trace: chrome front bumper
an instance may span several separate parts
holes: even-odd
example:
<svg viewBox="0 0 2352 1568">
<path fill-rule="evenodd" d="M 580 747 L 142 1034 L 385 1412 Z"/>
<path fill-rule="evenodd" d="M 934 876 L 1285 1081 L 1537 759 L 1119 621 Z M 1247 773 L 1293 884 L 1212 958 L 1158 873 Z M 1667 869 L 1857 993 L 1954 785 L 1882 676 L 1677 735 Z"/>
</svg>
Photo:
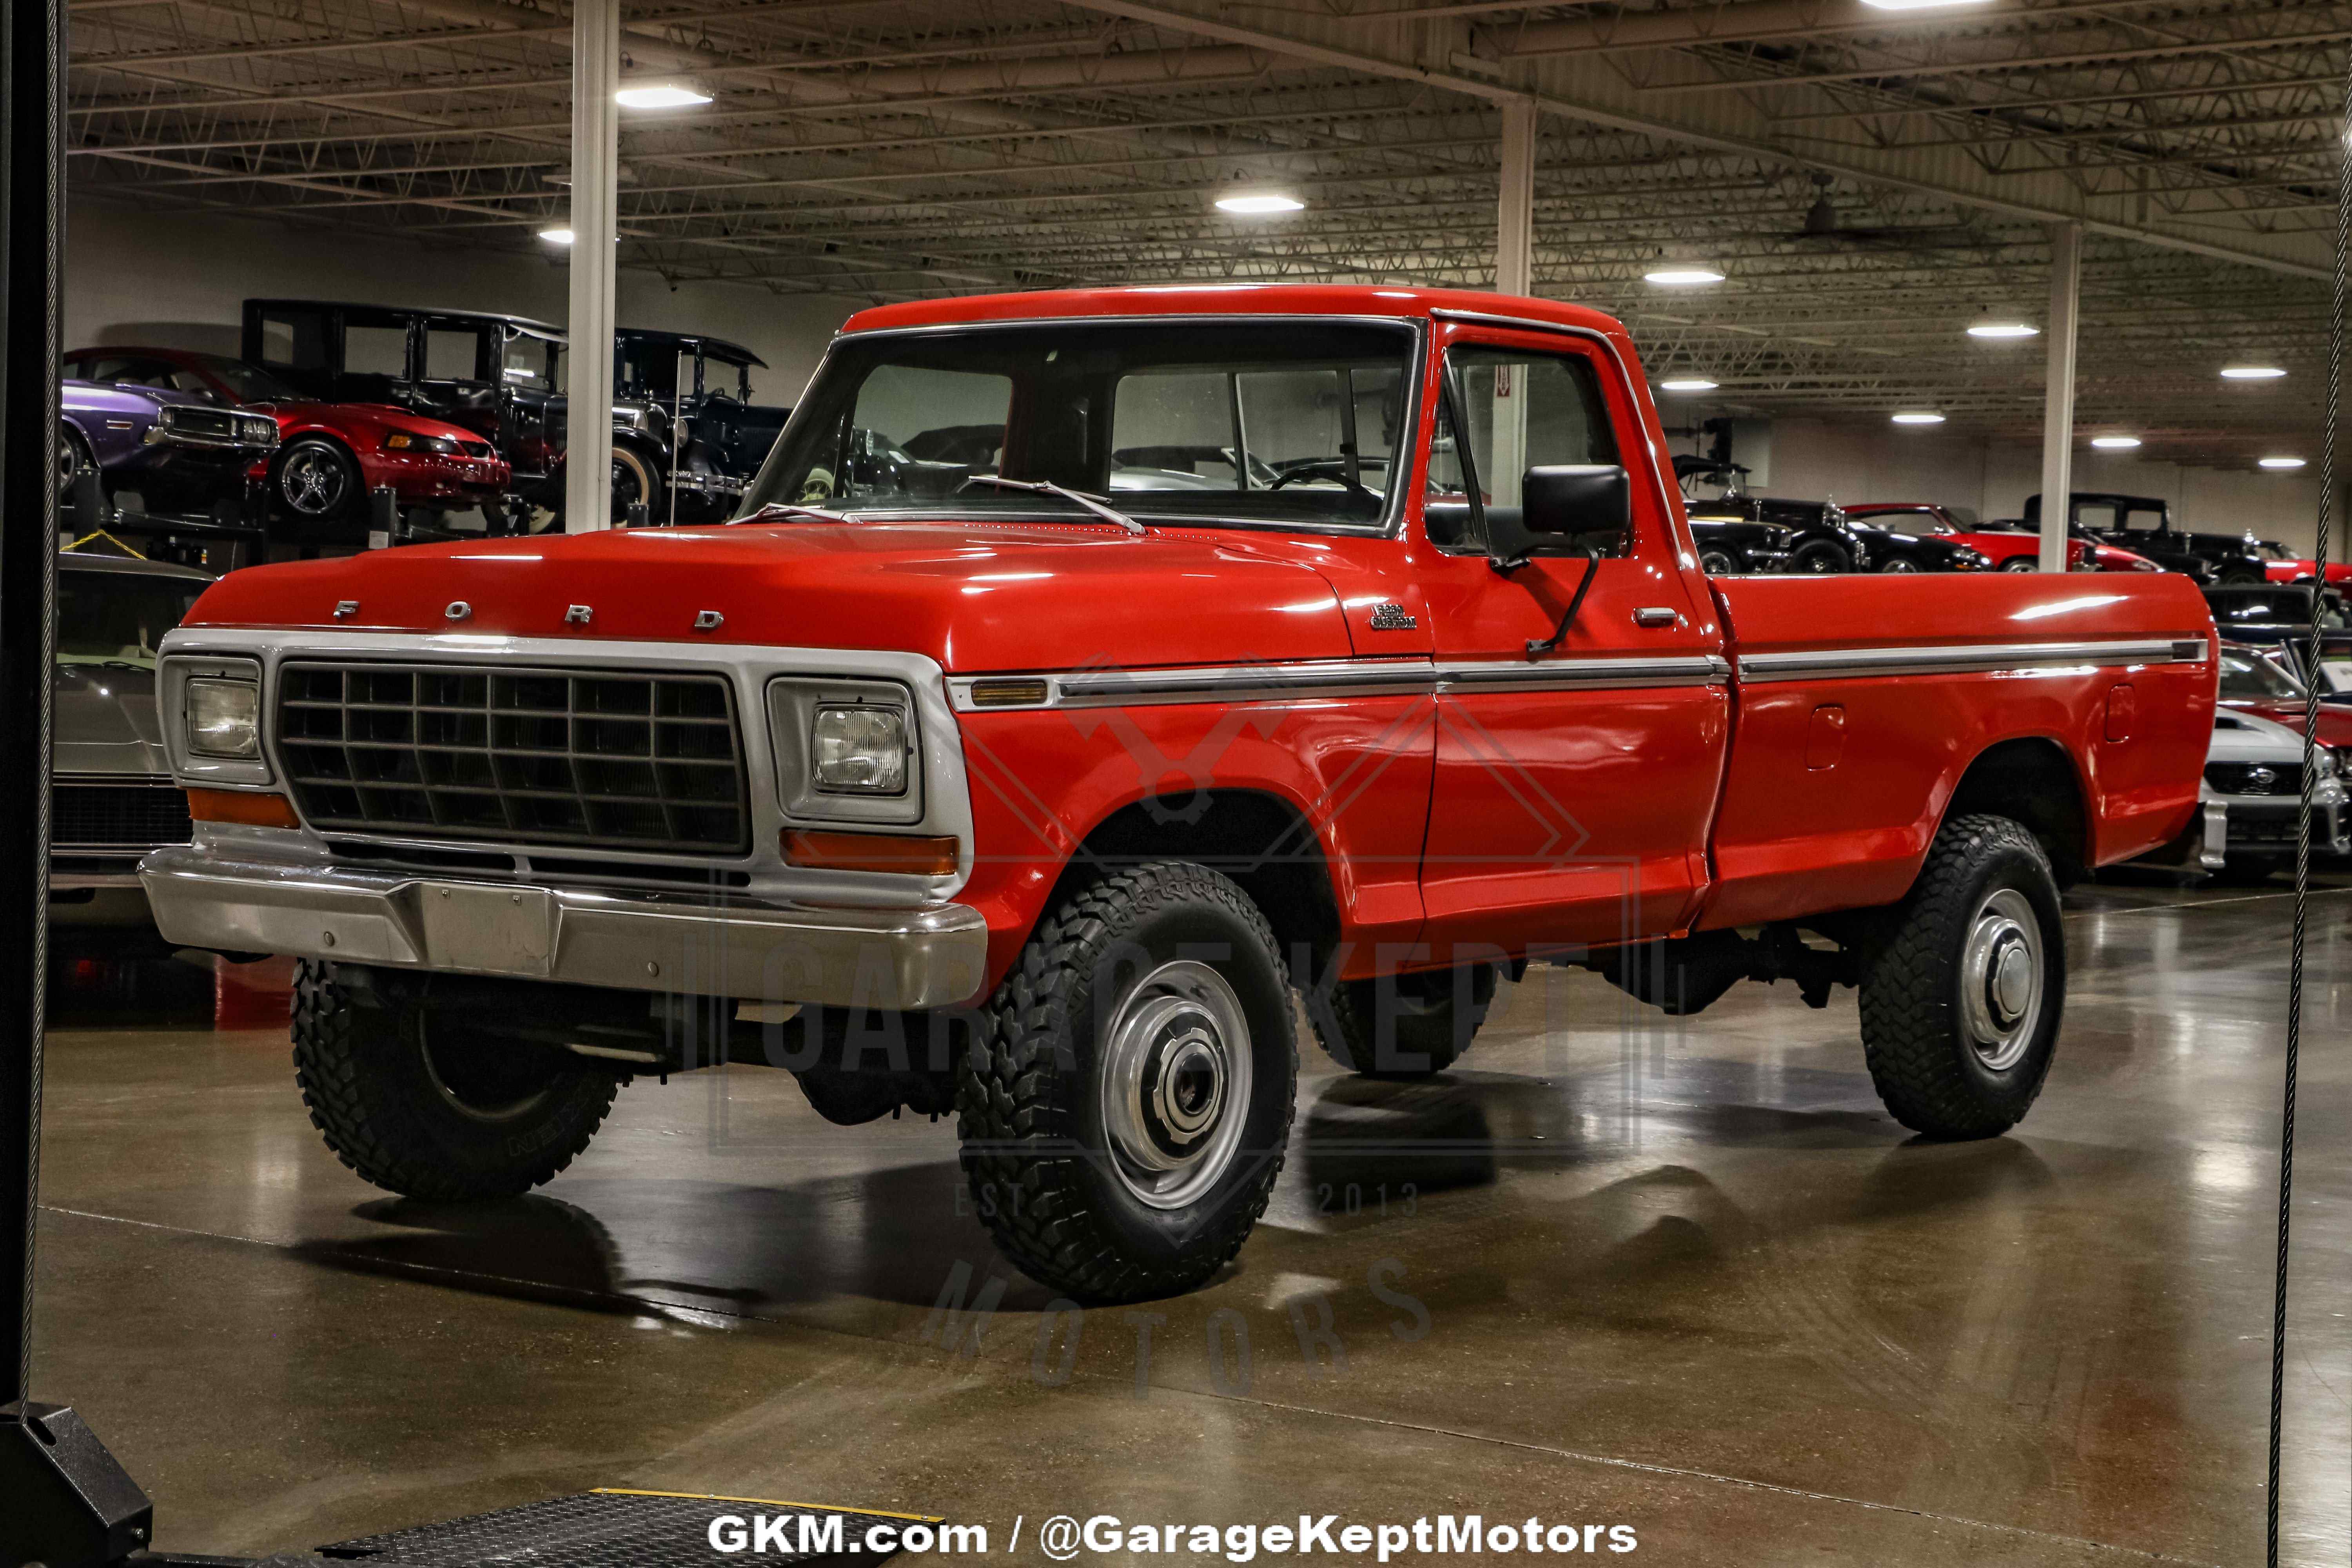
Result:
<svg viewBox="0 0 2352 1568">
<path fill-rule="evenodd" d="M 914 910 L 824 909 L 464 880 L 311 866 L 230 861 L 200 849 L 175 847 L 155 851 L 142 863 L 141 877 L 162 933 L 176 945 L 628 989 L 897 1010 L 948 1006 L 972 999 L 984 979 L 988 931 L 981 913 L 960 903 Z"/>
</svg>

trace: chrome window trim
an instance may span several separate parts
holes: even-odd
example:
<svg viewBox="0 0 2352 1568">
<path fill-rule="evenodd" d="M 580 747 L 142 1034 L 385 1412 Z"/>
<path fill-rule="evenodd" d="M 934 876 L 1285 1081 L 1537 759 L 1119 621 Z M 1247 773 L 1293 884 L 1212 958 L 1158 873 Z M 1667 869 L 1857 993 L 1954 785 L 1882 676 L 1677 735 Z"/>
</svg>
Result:
<svg viewBox="0 0 2352 1568">
<path fill-rule="evenodd" d="M 1178 321 L 1228 326 L 1270 323 L 1335 323 L 1402 329 L 1412 341 L 1406 375 L 1410 399 L 1402 427 L 1418 441 L 1431 338 L 1427 317 L 1373 313 L 1260 312 L 1202 313 L 1175 312 L 1165 314 L 1078 315 L 935 323 L 835 332 L 806 385 L 813 388 L 825 373 L 838 346 L 875 339 L 1030 328 L 1159 325 Z M 1150 514 L 1137 518 L 1146 525 L 1367 538 L 1399 538 L 1404 531 L 1406 486 L 1393 489 L 1382 498 L 1388 513 L 1378 523 L 1294 523 L 1259 519 L 1225 519 L 1213 514 Z M 927 513 L 844 509 L 861 522 L 939 521 L 955 517 L 954 509 L 933 509 Z M 803 411 L 812 405 L 805 392 L 771 447 L 771 457 L 782 452 Z M 743 492 L 747 497 L 765 472 L 763 468 Z M 1014 518 L 992 516 L 982 521 L 1013 521 Z M 1049 521 L 1073 521 L 1058 514 Z M 1423 454 L 1414 453 L 1416 469 Z"/>
<path fill-rule="evenodd" d="M 2141 664 L 2206 663 L 2210 647 L 2202 637 L 2177 637 L 1946 646 L 1916 646 L 1743 653 L 1738 656 L 1738 678 L 1748 685 L 1803 679 L 1864 679 L 1881 676 L 1979 672 L 2090 665 L 2098 668 Z"/>
<path fill-rule="evenodd" d="M 972 868 L 973 826 L 961 735 L 940 665 L 920 653 L 788 647 L 706 642 L 645 642 L 461 633 L 415 634 L 323 628 L 182 628 L 165 636 L 158 668 L 173 672 L 185 662 L 239 658 L 260 665 L 265 764 L 278 780 L 286 777 L 274 721 L 282 665 L 310 659 L 381 660 L 409 665 L 512 663 L 570 668 L 653 669 L 719 675 L 730 680 L 740 715 L 751 819 L 750 851 L 740 856 L 643 852 L 614 847 L 313 829 L 268 831 L 275 852 L 323 864 L 331 861 L 327 841 L 457 852 L 508 853 L 529 859 L 605 858 L 678 869 L 688 882 L 705 867 L 746 871 L 751 883 L 728 896 L 808 903 L 900 907 L 944 901 L 961 889 Z M 896 830 L 957 836 L 962 847 L 959 869 L 946 877 L 807 869 L 785 865 L 779 842 L 784 826 L 804 825 L 784 816 L 768 728 L 766 686 L 775 678 L 832 676 L 895 681 L 912 693 L 926 787 L 922 817 Z M 262 783 L 192 771 L 176 739 L 180 722 L 167 710 L 163 728 L 176 774 L 194 784 Z M 222 833 L 199 824 L 199 846 Z"/>
</svg>

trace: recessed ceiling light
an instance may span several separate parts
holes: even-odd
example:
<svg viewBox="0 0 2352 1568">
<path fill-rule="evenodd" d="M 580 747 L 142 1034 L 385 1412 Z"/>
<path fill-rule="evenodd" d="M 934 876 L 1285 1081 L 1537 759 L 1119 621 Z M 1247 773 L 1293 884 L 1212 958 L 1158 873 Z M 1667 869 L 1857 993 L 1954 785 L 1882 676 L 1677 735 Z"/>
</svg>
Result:
<svg viewBox="0 0 2352 1568">
<path fill-rule="evenodd" d="M 2122 435 L 2095 437 L 2090 443 L 2092 447 L 2104 449 L 2128 449 L 2139 447 L 2142 444 L 2141 439 L 2136 437 Z"/>
<path fill-rule="evenodd" d="M 2224 378 L 2237 380 L 2265 380 L 2284 377 L 2287 373 L 2281 367 L 2263 365 L 2236 365 L 2223 368 L 2219 374 Z"/>
<path fill-rule="evenodd" d="M 622 106 L 635 109 L 664 109 L 687 107 L 710 103 L 712 94 L 688 82 L 664 81 L 625 86 L 615 91 L 614 101 Z"/>
<path fill-rule="evenodd" d="M 2258 466 L 2265 469 L 2284 470 L 2297 469 L 2305 466 L 2306 460 L 2299 457 L 2288 456 L 2269 456 L 2258 459 Z"/>
<path fill-rule="evenodd" d="M 1217 198 L 1213 205 L 1220 210 L 1235 216 L 1267 216 L 1297 212 L 1304 209 L 1306 204 L 1297 197 L 1275 193 L 1238 194 Z"/>
<path fill-rule="evenodd" d="M 1725 275 L 1707 267 L 1690 265 L 1657 268 L 1644 274 L 1644 280 L 1654 285 L 1671 287 L 1689 287 L 1711 285 L 1724 280 Z"/>
<path fill-rule="evenodd" d="M 573 244 L 576 238 L 574 231 L 571 227 L 556 226 L 540 230 L 537 237 L 554 244 L 567 246 Z"/>
<path fill-rule="evenodd" d="M 1968 336 L 1982 339 L 2018 339 L 2039 335 L 2039 329 L 2024 322 L 1996 322 L 1975 323 L 1967 329 Z"/>
<path fill-rule="evenodd" d="M 1678 377 L 1659 382 L 1660 390 L 1677 393 L 1703 392 L 1716 389 L 1719 384 L 1712 380 L 1699 377 Z"/>
<path fill-rule="evenodd" d="M 1891 417 L 1892 422 L 1899 425 L 1927 426 L 1938 425 L 1945 422 L 1946 416 L 1939 413 L 1929 411 L 1895 412 Z"/>
</svg>

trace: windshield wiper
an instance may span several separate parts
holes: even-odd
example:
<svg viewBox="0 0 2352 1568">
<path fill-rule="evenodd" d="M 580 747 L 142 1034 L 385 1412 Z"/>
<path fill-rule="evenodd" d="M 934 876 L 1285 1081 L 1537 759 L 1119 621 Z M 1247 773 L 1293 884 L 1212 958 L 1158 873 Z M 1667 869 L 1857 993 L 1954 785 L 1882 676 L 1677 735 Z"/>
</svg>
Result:
<svg viewBox="0 0 2352 1568">
<path fill-rule="evenodd" d="M 734 523 L 744 524 L 780 520 L 792 517 L 803 517 L 834 523 L 849 523 L 856 521 L 849 516 L 820 508 L 797 503 L 770 502 L 739 519 L 731 520 Z"/>
<path fill-rule="evenodd" d="M 983 484 L 1004 489 L 1053 495 L 1070 501 L 1136 535 L 1145 535 L 1148 531 L 1144 525 L 1099 499 L 1048 480 L 1022 480 L 992 474 L 973 474 L 965 479 L 964 485 Z"/>
</svg>

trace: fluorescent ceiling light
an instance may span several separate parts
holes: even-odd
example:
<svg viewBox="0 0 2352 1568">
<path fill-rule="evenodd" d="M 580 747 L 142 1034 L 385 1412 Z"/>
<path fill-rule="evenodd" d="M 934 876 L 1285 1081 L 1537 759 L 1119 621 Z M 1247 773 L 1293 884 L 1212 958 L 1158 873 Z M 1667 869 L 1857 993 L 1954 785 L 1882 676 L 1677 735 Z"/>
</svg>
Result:
<svg viewBox="0 0 2352 1568">
<path fill-rule="evenodd" d="M 573 244 L 576 238 L 574 231 L 571 227 L 556 226 L 539 231 L 538 237 L 554 244 L 567 246 Z"/>
<path fill-rule="evenodd" d="M 1864 4 L 1876 9 L 1890 11 L 1907 11 L 1951 5 L 1983 4 L 1989 0 L 1864 0 Z"/>
<path fill-rule="evenodd" d="M 1693 265 L 1662 268 L 1644 273 L 1644 280 L 1654 285 L 1675 287 L 1704 286 L 1722 282 L 1725 275 L 1709 268 Z"/>
<path fill-rule="evenodd" d="M 2128 449 L 2139 447 L 2142 444 L 2140 438 L 2131 436 L 2111 435 L 2094 437 L 2090 443 L 2092 447 L 2104 449 Z"/>
<path fill-rule="evenodd" d="M 2242 380 L 2264 380 L 2280 378 L 2287 374 L 2283 368 L 2265 365 L 2237 365 L 2223 368 L 2219 374 L 2225 379 Z"/>
<path fill-rule="evenodd" d="M 1938 425 L 1945 422 L 1945 416 L 1933 411 L 1918 411 L 1915 412 L 1897 412 L 1891 416 L 1892 422 L 1899 425 L 1927 426 Z"/>
<path fill-rule="evenodd" d="M 1262 193 L 1258 194 L 1238 194 L 1217 198 L 1213 204 L 1220 211 L 1237 216 L 1266 216 L 1301 211 L 1307 204 L 1295 197 L 1278 194 Z"/>
<path fill-rule="evenodd" d="M 615 92 L 614 101 L 622 106 L 636 109 L 664 109 L 695 106 L 712 102 L 712 95 L 689 83 L 665 81 L 622 87 Z"/>
<path fill-rule="evenodd" d="M 2013 322 L 1986 322 L 1971 325 L 1966 330 L 1969 336 L 1981 339 L 2018 339 L 2039 335 L 2039 329 L 2027 323 Z"/>
<path fill-rule="evenodd" d="M 2286 456 L 2271 456 L 2259 458 L 2258 466 L 2265 469 L 2284 470 L 2297 469 L 2305 466 L 2306 460 L 2299 457 Z"/>
<path fill-rule="evenodd" d="M 1678 393 L 1699 392 L 1717 389 L 1718 384 L 1715 381 L 1699 377 L 1680 377 L 1663 381 L 1659 384 L 1661 390 Z"/>
</svg>

